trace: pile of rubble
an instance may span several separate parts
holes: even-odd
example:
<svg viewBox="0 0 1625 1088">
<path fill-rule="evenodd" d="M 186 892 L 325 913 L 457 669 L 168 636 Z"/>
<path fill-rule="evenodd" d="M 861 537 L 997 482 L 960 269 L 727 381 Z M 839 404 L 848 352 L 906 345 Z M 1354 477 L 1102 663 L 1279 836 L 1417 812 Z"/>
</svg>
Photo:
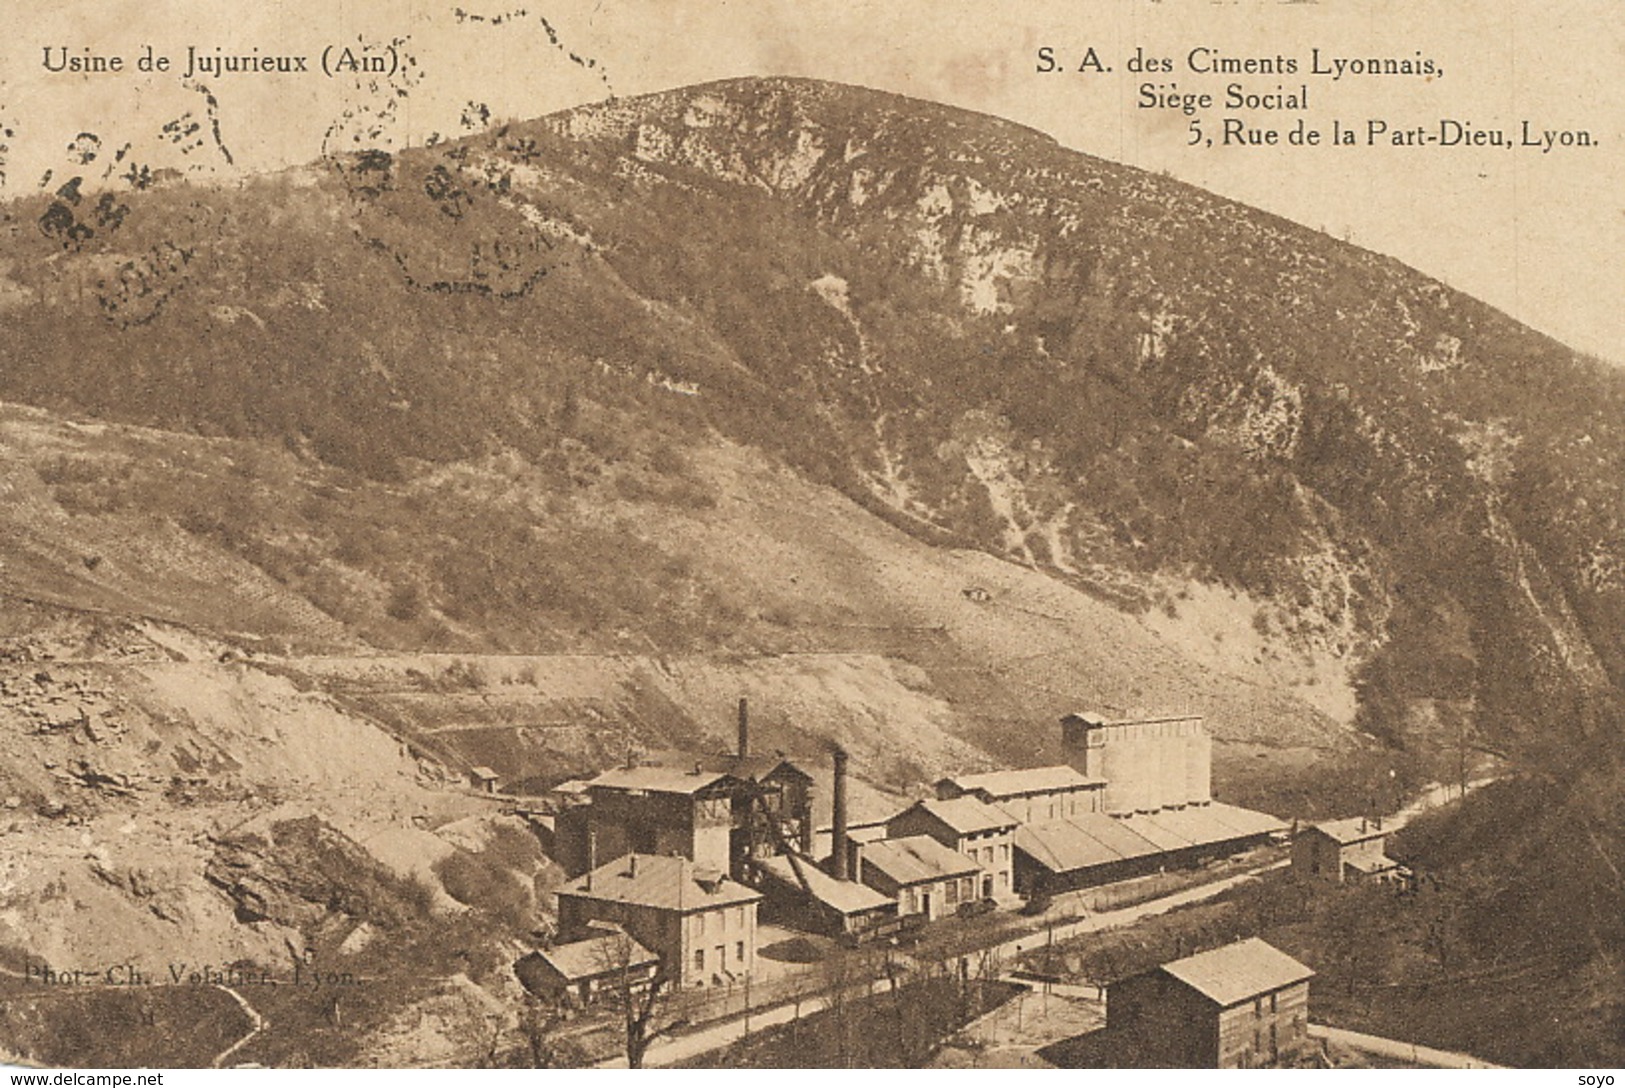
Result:
<svg viewBox="0 0 1625 1088">
<path fill-rule="evenodd" d="M 40 764 L 60 784 L 86 787 L 107 793 L 128 794 L 137 788 L 143 775 L 131 769 L 121 750 L 129 728 L 122 711 L 107 691 L 78 676 L 55 675 L 44 669 L 35 668 L 0 674 L 0 723 L 8 722 L 23 736 L 41 741 Z M 48 800 L 42 815 L 61 815 L 66 806 L 59 801 Z M 14 794 L 0 799 L 7 808 L 18 808 L 21 799 Z"/>
</svg>

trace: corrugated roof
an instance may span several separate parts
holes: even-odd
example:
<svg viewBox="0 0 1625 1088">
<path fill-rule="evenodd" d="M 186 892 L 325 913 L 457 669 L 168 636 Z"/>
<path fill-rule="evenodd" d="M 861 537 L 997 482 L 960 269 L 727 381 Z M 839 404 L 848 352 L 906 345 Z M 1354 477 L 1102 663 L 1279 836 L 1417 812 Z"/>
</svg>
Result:
<svg viewBox="0 0 1625 1088">
<path fill-rule="evenodd" d="M 1374 822 L 1358 816 L 1315 824 L 1313 828 L 1330 837 L 1342 845 L 1348 845 L 1372 839 L 1386 837 L 1387 831 L 1378 828 Z"/>
<path fill-rule="evenodd" d="M 1283 830 L 1287 826 L 1275 817 L 1215 802 L 1207 805 L 1120 818 L 1100 813 L 1081 814 L 1018 827 L 1013 840 L 1016 848 L 1052 872 L 1065 872 L 1197 846 L 1206 846 Z"/>
<path fill-rule="evenodd" d="M 996 800 L 1036 793 L 1070 789 L 1080 789 L 1104 786 L 1105 780 L 1085 777 L 1073 767 L 1065 765 L 952 776 L 946 780 L 966 792 L 985 791 Z"/>
<path fill-rule="evenodd" d="M 1204 840 L 1196 821 L 1179 818 L 1183 810 L 1169 810 L 1152 814 L 1137 814 L 1129 817 L 1124 821 L 1133 831 L 1150 841 L 1160 852 L 1171 852 L 1191 848 Z"/>
<path fill-rule="evenodd" d="M 1164 810 L 1153 814 L 1139 814 L 1129 818 L 1129 823 L 1156 841 L 1171 840 L 1170 849 L 1221 841 L 1232 836 L 1232 832 L 1213 818 L 1206 807 L 1189 806 L 1185 808 Z"/>
<path fill-rule="evenodd" d="M 716 870 L 707 869 L 681 857 L 633 854 L 618 859 L 566 884 L 558 893 L 603 901 L 620 902 L 684 913 L 755 901 L 761 898 L 760 893 L 733 880 Z"/>
<path fill-rule="evenodd" d="M 731 777 L 727 774 L 703 768 L 696 774 L 692 764 L 686 768 L 642 765 L 628 768 L 622 767 L 608 770 L 589 781 L 588 786 L 622 790 L 641 790 L 661 793 L 692 794 Z"/>
<path fill-rule="evenodd" d="M 1100 813 L 1089 813 L 1017 828 L 1013 840 L 1015 848 L 1052 872 L 1067 872 L 1150 855 L 1161 852 L 1156 844 L 1136 831 L 1127 821 Z"/>
<path fill-rule="evenodd" d="M 1258 938 L 1251 938 L 1162 965 L 1157 969 L 1170 975 L 1206 996 L 1222 1007 L 1228 1007 L 1264 994 L 1311 978 L 1316 973 L 1310 968 Z"/>
<path fill-rule="evenodd" d="M 958 834 L 973 834 L 985 831 L 1016 827 L 1018 822 L 1007 813 L 974 797 L 967 796 L 946 800 L 920 800 L 906 812 L 916 808 L 928 812 Z"/>
<path fill-rule="evenodd" d="M 1263 834 L 1272 834 L 1288 831 L 1289 824 L 1274 816 L 1215 801 L 1208 804 L 1195 807 L 1195 811 L 1206 814 L 1221 829 L 1228 830 L 1231 838 L 1248 837 Z M 1214 841 L 1223 841 L 1215 837 Z"/>
<path fill-rule="evenodd" d="M 1288 825 L 1275 817 L 1219 802 L 1138 815 L 1129 818 L 1130 825 L 1141 829 L 1154 827 L 1161 833 L 1179 837 L 1194 845 L 1204 845 L 1284 831 Z"/>
<path fill-rule="evenodd" d="M 925 835 L 886 839 L 864 845 L 862 853 L 864 864 L 871 864 L 890 879 L 903 886 L 940 880 L 979 872 L 981 867 L 969 858 Z"/>
<path fill-rule="evenodd" d="M 796 890 L 804 889 L 791 865 L 797 866 L 805 879 L 806 887 L 818 901 L 844 915 L 856 914 L 891 906 L 895 901 L 857 881 L 837 881 L 808 860 L 799 858 L 793 863 L 788 856 L 774 856 L 760 862 L 761 867 L 775 879 Z"/>
<path fill-rule="evenodd" d="M 549 963 L 566 980 L 577 981 L 620 970 L 651 965 L 658 962 L 659 957 L 625 933 L 608 933 L 602 935 L 538 950 L 537 954 Z"/>
</svg>

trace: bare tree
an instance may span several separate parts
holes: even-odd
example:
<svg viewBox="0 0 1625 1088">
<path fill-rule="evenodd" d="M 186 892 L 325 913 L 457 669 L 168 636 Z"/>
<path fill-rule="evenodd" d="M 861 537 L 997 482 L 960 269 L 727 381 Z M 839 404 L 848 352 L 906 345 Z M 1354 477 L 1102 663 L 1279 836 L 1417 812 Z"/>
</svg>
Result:
<svg viewBox="0 0 1625 1088">
<path fill-rule="evenodd" d="M 850 1067 L 853 1011 L 851 1007 L 851 989 L 860 976 L 855 952 L 837 949 L 824 959 L 819 968 L 824 991 L 824 1001 L 834 1026 L 837 1048 L 837 1065 L 843 1068 Z"/>
<path fill-rule="evenodd" d="M 556 1004 L 527 996 L 526 1005 L 520 1016 L 519 1026 L 526 1048 L 530 1068 L 577 1068 L 587 1063 L 588 1055 L 579 1043 L 560 1034 L 559 1029 L 564 1021 L 563 1010 Z"/>
<path fill-rule="evenodd" d="M 675 993 L 663 963 L 650 974 L 640 953 L 642 948 L 626 933 L 618 931 L 599 943 L 599 955 L 605 969 L 605 997 L 608 1003 L 620 1013 L 624 1030 L 625 1052 L 629 1068 L 642 1068 L 647 1051 L 656 1038 L 681 1023 L 672 1007 Z"/>
</svg>

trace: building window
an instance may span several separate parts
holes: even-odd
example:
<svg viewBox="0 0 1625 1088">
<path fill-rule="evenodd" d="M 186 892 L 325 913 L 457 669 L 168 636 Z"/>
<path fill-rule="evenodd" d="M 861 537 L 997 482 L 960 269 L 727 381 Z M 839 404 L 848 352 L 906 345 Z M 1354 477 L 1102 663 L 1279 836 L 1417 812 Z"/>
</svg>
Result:
<svg viewBox="0 0 1625 1088">
<path fill-rule="evenodd" d="M 1002 860 L 1008 861 L 1010 858 L 1011 847 L 1007 844 L 1005 844 L 1000 846 L 1000 855 Z"/>
<path fill-rule="evenodd" d="M 739 928 L 744 928 L 746 924 L 746 910 L 744 906 L 740 906 L 736 908 L 736 923 Z"/>
<path fill-rule="evenodd" d="M 745 963 L 746 955 L 746 945 L 744 941 L 738 941 L 736 944 L 736 961 L 741 964 Z"/>
<path fill-rule="evenodd" d="M 1255 1017 L 1261 1017 L 1263 1014 L 1263 998 L 1261 996 L 1255 998 L 1254 1010 L 1255 1012 Z"/>
<path fill-rule="evenodd" d="M 705 969 L 705 953 L 703 948 L 695 949 L 694 958 L 694 967 L 697 972 L 703 973 Z"/>
<path fill-rule="evenodd" d="M 706 922 L 707 916 L 704 912 L 696 915 L 696 934 L 702 936 L 706 933 Z"/>
<path fill-rule="evenodd" d="M 1269 996 L 1269 1010 L 1272 1014 L 1278 1011 L 1278 994 L 1273 992 Z"/>
<path fill-rule="evenodd" d="M 997 875 L 999 889 L 1003 890 L 1007 888 L 1008 880 L 1008 873 L 1001 870 Z"/>
</svg>

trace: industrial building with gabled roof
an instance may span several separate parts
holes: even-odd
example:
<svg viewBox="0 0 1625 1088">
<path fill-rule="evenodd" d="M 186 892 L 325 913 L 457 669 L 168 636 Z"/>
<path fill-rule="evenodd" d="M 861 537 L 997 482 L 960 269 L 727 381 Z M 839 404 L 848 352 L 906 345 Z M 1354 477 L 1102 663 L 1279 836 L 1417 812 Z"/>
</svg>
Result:
<svg viewBox="0 0 1625 1088">
<path fill-rule="evenodd" d="M 1166 963 L 1109 984 L 1107 994 L 1107 1037 L 1119 1064 L 1125 1067 L 1244 1068 L 1280 1065 L 1302 1049 L 1307 1038 L 1309 987 L 1314 970 L 1256 937 Z"/>
<path fill-rule="evenodd" d="M 794 849 L 812 852 L 814 778 L 781 753 L 753 753 L 750 748 L 747 706 L 740 700 L 737 751 L 712 754 L 666 752 L 647 755 L 601 773 L 586 784 L 588 804 L 569 808 L 555 824 L 555 857 L 568 873 L 579 874 L 602 860 L 628 853 L 675 854 L 743 877 L 748 861 Z"/>
<path fill-rule="evenodd" d="M 573 1004 L 588 1005 L 606 991 L 624 987 L 630 991 L 645 989 L 652 983 L 659 969 L 660 957 L 617 927 L 595 927 L 593 934 L 574 941 L 536 950 L 522 958 L 513 967 L 527 990 L 539 996 L 563 999 Z"/>
<path fill-rule="evenodd" d="M 757 908 L 761 893 L 728 877 L 721 869 L 699 865 L 686 858 L 632 853 L 592 870 L 557 891 L 560 935 L 585 934 L 594 923 L 613 923 L 660 957 L 665 973 L 678 986 L 720 984 L 741 979 L 755 968 Z"/>
<path fill-rule="evenodd" d="M 956 788 L 959 794 L 988 793 L 998 797 L 1010 797 L 1104 785 L 1104 780 L 1086 778 L 1071 766 L 1064 764 L 1015 770 L 1006 770 L 949 776 L 939 781 L 938 785 L 948 784 Z"/>
<path fill-rule="evenodd" d="M 969 795 L 948 800 L 921 800 L 887 822 L 888 838 L 927 835 L 976 862 L 982 871 L 977 898 L 995 898 L 1013 895 L 1014 886 L 1011 837 L 1019 822 L 1001 809 Z"/>
<path fill-rule="evenodd" d="M 628 904 L 683 913 L 757 900 L 760 893 L 729 878 L 724 870 L 697 864 L 681 856 L 634 854 L 621 857 L 583 875 L 559 889 L 558 896 Z"/>
<path fill-rule="evenodd" d="M 962 837 L 1013 829 L 1019 821 L 1000 809 L 973 797 L 961 797 L 947 800 L 920 800 L 888 822 L 895 823 L 915 813 L 924 813 L 943 827 Z"/>
<path fill-rule="evenodd" d="M 1241 851 L 1267 842 L 1288 829 L 1285 823 L 1273 817 L 1214 801 L 1200 807 L 1118 817 L 1094 813 L 1019 827 L 1013 837 L 1015 853 L 1014 877 L 1018 892 L 1050 894 L 1130 878 L 1171 866 L 1194 864 L 1205 858 Z"/>
<path fill-rule="evenodd" d="M 762 911 L 766 920 L 782 921 L 798 928 L 833 936 L 858 937 L 897 916 L 897 898 L 882 893 L 857 880 L 838 880 L 806 858 L 792 853 L 759 860 L 756 864 L 761 876 L 758 885 L 764 896 Z"/>
<path fill-rule="evenodd" d="M 952 911 L 961 903 L 974 901 L 978 896 L 978 884 L 983 875 L 982 867 L 966 855 L 943 844 L 929 835 L 913 835 L 860 844 L 855 850 L 857 863 L 855 867 L 863 883 L 895 900 L 899 916 L 922 914 L 930 921 Z"/>
<path fill-rule="evenodd" d="M 829 766 L 804 769 L 783 755 L 751 752 L 745 703 L 740 701 L 738 750 L 711 755 L 677 752 L 646 755 L 585 782 L 586 803 L 561 804 L 553 826 L 554 857 L 571 873 L 592 869 L 593 887 L 580 880 L 560 892 L 561 913 L 585 918 L 584 908 L 566 906 L 592 898 L 596 915 L 618 922 L 627 911 L 685 913 L 696 874 L 731 875 L 736 892 L 765 895 L 767 913 L 801 927 L 861 941 L 969 903 L 1051 893 L 1124 879 L 1257 846 L 1285 832 L 1286 825 L 1273 817 L 1213 801 L 1209 787 L 1211 751 L 1203 719 L 1193 716 L 1116 720 L 1089 714 L 1068 715 L 1060 721 L 1067 764 L 948 776 L 936 783 L 936 797 L 908 803 L 848 779 L 846 751 L 834 746 Z M 641 921 L 625 925 L 687 979 L 726 980 L 754 956 L 754 932 L 747 945 L 695 945 L 695 934 L 662 931 L 645 939 Z M 629 897 L 609 892 L 641 865 L 643 890 Z M 828 859 L 824 856 L 819 814 L 828 803 Z M 653 870 L 686 859 L 692 867 L 656 877 Z M 611 861 L 628 854 L 627 872 Z M 666 901 L 657 898 L 655 885 L 669 889 Z"/>
<path fill-rule="evenodd" d="M 1383 830 L 1381 821 L 1355 817 L 1324 822 L 1300 829 L 1294 837 L 1292 849 L 1292 869 L 1295 876 L 1339 883 L 1373 880 L 1403 880 L 1408 875 L 1402 865 L 1385 855 L 1387 832 Z"/>
<path fill-rule="evenodd" d="M 1102 810 L 1105 781 L 1089 778 L 1065 764 L 1035 768 L 949 776 L 938 781 L 935 786 L 938 798 L 945 800 L 966 795 L 997 806 L 1023 824 L 1038 822 Z"/>
</svg>

